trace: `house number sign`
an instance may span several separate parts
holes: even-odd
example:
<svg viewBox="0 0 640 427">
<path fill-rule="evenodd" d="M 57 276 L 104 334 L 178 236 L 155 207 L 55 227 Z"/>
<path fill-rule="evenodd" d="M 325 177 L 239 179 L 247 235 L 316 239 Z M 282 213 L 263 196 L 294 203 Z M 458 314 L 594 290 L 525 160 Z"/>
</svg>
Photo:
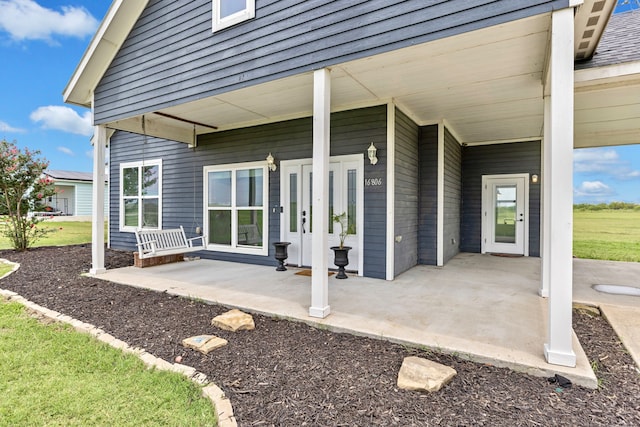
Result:
<svg viewBox="0 0 640 427">
<path fill-rule="evenodd" d="M 386 188 L 384 184 L 384 179 L 381 175 L 377 176 L 369 176 L 364 179 L 365 188 L 368 193 L 382 193 L 386 192 Z"/>
</svg>

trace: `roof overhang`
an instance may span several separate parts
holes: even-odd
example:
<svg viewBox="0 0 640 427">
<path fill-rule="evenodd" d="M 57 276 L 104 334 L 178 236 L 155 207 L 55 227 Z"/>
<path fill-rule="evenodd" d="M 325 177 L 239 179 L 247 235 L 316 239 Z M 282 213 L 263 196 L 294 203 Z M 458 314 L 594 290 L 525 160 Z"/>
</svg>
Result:
<svg viewBox="0 0 640 427">
<path fill-rule="evenodd" d="M 575 71 L 575 109 L 574 120 L 575 132 L 574 139 L 576 148 L 636 144 L 640 144 L 640 61 L 632 62 Z"/>
<path fill-rule="evenodd" d="M 111 5 L 76 69 L 63 92 L 64 102 L 91 108 L 93 94 L 95 89 L 114 58 L 148 3 L 148 0 L 129 1 L 125 0 L 115 0 Z"/>
<path fill-rule="evenodd" d="M 617 2 L 616 0 L 584 0 L 583 3 L 576 8 L 574 23 L 574 44 L 575 60 L 583 60 L 591 58 L 595 51 Z"/>
</svg>

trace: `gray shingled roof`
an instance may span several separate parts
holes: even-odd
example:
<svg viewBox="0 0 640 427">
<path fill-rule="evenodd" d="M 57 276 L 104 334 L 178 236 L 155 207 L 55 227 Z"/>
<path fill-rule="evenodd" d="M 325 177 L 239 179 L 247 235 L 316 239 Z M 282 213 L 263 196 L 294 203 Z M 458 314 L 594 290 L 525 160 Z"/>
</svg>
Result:
<svg viewBox="0 0 640 427">
<path fill-rule="evenodd" d="M 93 173 L 89 172 L 63 171 L 65 170 L 46 170 L 45 174 L 54 179 L 63 180 L 83 181 L 87 181 L 91 182 L 93 179 Z"/>
<path fill-rule="evenodd" d="M 638 37 L 640 26 L 640 9 L 625 12 L 612 15 L 602 37 L 600 42 L 592 59 L 575 63 L 575 70 L 585 69 L 636 61 L 640 60 L 640 37 Z"/>
</svg>

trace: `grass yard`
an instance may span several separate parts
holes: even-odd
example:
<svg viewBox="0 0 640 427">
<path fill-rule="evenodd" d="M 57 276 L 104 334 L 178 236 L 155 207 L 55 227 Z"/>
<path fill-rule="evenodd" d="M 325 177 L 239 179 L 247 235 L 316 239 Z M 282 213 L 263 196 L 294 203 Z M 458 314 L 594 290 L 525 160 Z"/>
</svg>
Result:
<svg viewBox="0 0 640 427">
<path fill-rule="evenodd" d="M 13 269 L 11 265 L 5 263 L 0 261 L 0 278 L 2 278 L 2 277 Z"/>
<path fill-rule="evenodd" d="M 202 396 L 201 388 L 179 374 L 146 369 L 137 357 L 125 354 L 84 334 L 77 333 L 67 325 L 57 323 L 46 325 L 29 316 L 22 305 L 0 301 L 0 401 L 0 426 L 85 426 L 89 425 L 120 426 L 157 426 L 217 425 L 211 402 Z"/>
<path fill-rule="evenodd" d="M 608 209 L 595 211 L 574 210 L 574 244 L 573 251 L 574 255 L 580 258 L 640 262 L 640 210 L 614 210 Z"/>
<path fill-rule="evenodd" d="M 61 246 L 88 243 L 91 243 L 91 222 L 86 221 L 80 222 L 57 222 L 46 220 L 38 224 L 38 227 L 42 227 L 53 230 L 43 238 L 37 241 L 34 246 L 38 247 L 43 246 Z M 0 249 L 11 249 L 10 240 L 0 234 Z M 107 229 L 105 223 L 105 239 Z"/>
</svg>

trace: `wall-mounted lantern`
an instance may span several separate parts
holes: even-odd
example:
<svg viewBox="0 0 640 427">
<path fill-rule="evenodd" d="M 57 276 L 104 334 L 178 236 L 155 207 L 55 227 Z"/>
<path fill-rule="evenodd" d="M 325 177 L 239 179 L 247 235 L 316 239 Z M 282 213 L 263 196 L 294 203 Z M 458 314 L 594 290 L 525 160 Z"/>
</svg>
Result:
<svg viewBox="0 0 640 427">
<path fill-rule="evenodd" d="M 373 141 L 371 143 L 368 149 L 367 148 L 368 156 L 369 160 L 372 165 L 376 165 L 378 161 L 378 158 L 376 157 L 377 149 L 374 145 Z"/>
</svg>

